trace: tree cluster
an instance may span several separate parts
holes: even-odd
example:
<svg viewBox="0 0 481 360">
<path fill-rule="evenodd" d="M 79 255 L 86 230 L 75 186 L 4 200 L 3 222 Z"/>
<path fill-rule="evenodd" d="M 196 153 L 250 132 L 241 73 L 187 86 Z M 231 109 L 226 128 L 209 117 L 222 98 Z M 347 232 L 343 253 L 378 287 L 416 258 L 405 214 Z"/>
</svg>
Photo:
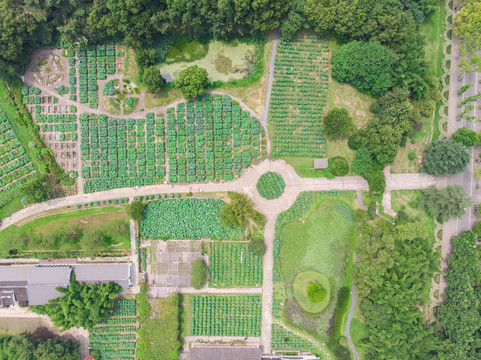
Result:
<svg viewBox="0 0 481 360">
<path fill-rule="evenodd" d="M 424 159 L 423 164 L 426 172 L 432 175 L 436 175 L 457 174 L 463 172 L 466 168 L 470 161 L 471 155 L 469 150 L 463 143 L 450 140 L 444 139 L 432 142 L 424 149 Z"/>
<path fill-rule="evenodd" d="M 175 87 L 184 95 L 185 99 L 190 99 L 197 96 L 202 95 L 205 91 L 209 83 L 207 71 L 205 69 L 201 68 L 196 65 L 193 65 L 179 72 L 179 78 L 175 82 Z"/>
<path fill-rule="evenodd" d="M 438 349 L 439 343 L 432 330 L 425 326 L 422 314 L 416 307 L 420 302 L 424 288 L 428 286 L 433 275 L 438 269 L 439 255 L 432 248 L 432 243 L 428 240 L 424 224 L 406 217 L 396 220 L 396 227 L 380 219 L 375 226 L 367 225 L 367 217 L 356 214 L 356 219 L 361 221 L 362 235 L 358 242 L 356 252 L 360 259 L 359 263 L 355 265 L 352 274 L 354 284 L 361 299 L 361 309 L 369 334 L 366 346 L 369 358 L 378 359 L 398 359 L 405 358 L 407 353 L 412 359 L 423 359 L 430 358 L 430 354 Z"/>
<path fill-rule="evenodd" d="M 132 219 L 138 223 L 143 219 L 143 212 L 145 208 L 145 204 L 141 201 L 137 200 L 131 203 L 128 208 L 128 214 Z"/>
<path fill-rule="evenodd" d="M 49 301 L 49 304 L 30 307 L 35 312 L 41 314 L 48 315 L 55 326 L 66 330 L 75 327 L 81 327 L 89 330 L 103 318 L 107 317 L 109 312 L 113 311 L 114 307 L 114 300 L 121 288 L 117 283 L 104 283 L 97 285 L 76 283 L 75 274 L 72 272 L 70 285 L 66 288 L 57 288 L 58 291 L 64 294 L 62 297 L 55 299 Z"/>
<path fill-rule="evenodd" d="M 435 218 L 438 222 L 442 223 L 448 220 L 452 217 L 461 217 L 465 214 L 466 208 L 470 207 L 472 202 L 470 198 L 467 197 L 462 187 L 458 185 L 450 185 L 439 191 L 433 184 L 425 190 L 423 194 L 423 203 L 425 206 L 428 213 Z"/>
<path fill-rule="evenodd" d="M 264 220 L 263 216 L 254 209 L 252 201 L 244 194 L 234 192 L 230 192 L 228 196 L 229 196 L 230 201 L 226 203 L 222 206 L 221 210 L 218 216 L 222 224 L 226 226 L 233 226 L 240 229 L 244 228 L 249 220 L 253 220 L 255 222 L 263 222 Z"/>
<path fill-rule="evenodd" d="M 343 108 L 332 108 L 326 115 L 323 122 L 324 122 L 325 132 L 328 138 L 335 139 L 344 138 L 348 136 L 354 128 L 354 124 L 352 119 L 349 115 L 347 109 Z"/>
<path fill-rule="evenodd" d="M 39 338 L 35 339 L 29 334 L 25 333 L 15 336 L 7 336 L 0 338 L 0 359 L 5 360 L 52 360 L 56 359 L 69 360 L 77 360 L 79 357 L 78 350 L 79 344 L 75 343 L 68 339 L 66 341 L 56 337 L 45 339 Z"/>
<path fill-rule="evenodd" d="M 477 240 L 476 235 L 470 231 L 466 231 L 461 235 L 453 238 L 454 249 L 449 258 L 446 279 L 448 287 L 443 297 L 444 302 L 440 307 L 438 313 L 438 319 L 443 327 L 445 340 L 443 348 L 440 352 L 440 359 L 456 359 L 463 360 L 478 358 L 481 351 L 481 344 L 479 340 L 481 335 L 481 301 L 479 290 L 481 271 L 479 264 L 479 252 L 475 247 Z"/>
</svg>

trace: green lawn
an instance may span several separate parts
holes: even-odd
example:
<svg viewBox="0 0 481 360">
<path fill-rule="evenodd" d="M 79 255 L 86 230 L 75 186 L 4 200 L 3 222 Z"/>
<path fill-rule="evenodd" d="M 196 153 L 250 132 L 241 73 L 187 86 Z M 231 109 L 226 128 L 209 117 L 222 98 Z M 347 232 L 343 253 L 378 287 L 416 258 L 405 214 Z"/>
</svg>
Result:
<svg viewBox="0 0 481 360">
<path fill-rule="evenodd" d="M 305 216 L 298 220 L 293 220 L 285 224 L 280 231 L 280 246 L 279 261 L 287 296 L 287 300 L 285 304 L 283 314 L 287 322 L 298 328 L 308 331 L 322 341 L 326 340 L 326 331 L 330 325 L 330 321 L 334 313 L 337 297 L 337 293 L 342 286 L 351 286 L 349 273 L 351 260 L 349 253 L 350 247 L 358 234 L 352 220 L 352 198 L 350 193 L 349 196 L 323 197 L 318 205 Z M 314 270 L 327 276 L 330 284 L 332 296 L 327 308 L 318 316 L 313 317 L 305 314 L 294 298 L 292 285 L 297 274 L 309 270 Z"/>
<path fill-rule="evenodd" d="M 306 271 L 299 274 L 296 278 L 293 286 L 294 296 L 303 309 L 310 313 L 320 313 L 329 303 L 331 296 L 331 287 L 328 278 L 324 275 L 318 272 L 314 271 Z M 324 300 L 318 303 L 314 303 L 309 300 L 306 289 L 307 289 L 307 285 L 312 282 L 316 282 L 321 285 L 325 292 L 325 296 Z"/>
<path fill-rule="evenodd" d="M 117 250 L 130 248 L 129 219 L 123 207 L 108 206 L 104 207 L 67 212 L 46 216 L 32 221 L 20 226 L 13 225 L 0 232 L 0 254 L 6 255 L 11 248 L 19 251 L 58 250 Z"/>
</svg>

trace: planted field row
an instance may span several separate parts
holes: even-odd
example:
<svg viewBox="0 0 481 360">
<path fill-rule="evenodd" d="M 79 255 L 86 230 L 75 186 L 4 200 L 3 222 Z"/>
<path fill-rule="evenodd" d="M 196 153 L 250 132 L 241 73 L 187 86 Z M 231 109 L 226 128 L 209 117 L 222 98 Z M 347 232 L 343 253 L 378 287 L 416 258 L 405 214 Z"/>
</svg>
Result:
<svg viewBox="0 0 481 360">
<path fill-rule="evenodd" d="M 193 336 L 252 336 L 259 337 L 261 329 L 261 318 L 262 304 L 260 296 L 192 296 L 191 301 L 191 330 Z"/>
<path fill-rule="evenodd" d="M 306 340 L 276 324 L 272 324 L 271 345 L 273 349 L 298 350 L 309 352 L 313 352 L 313 348 L 310 342 Z"/>
<path fill-rule="evenodd" d="M 88 193 L 116 188 L 149 185 L 163 182 L 165 177 L 165 165 L 164 124 L 161 118 L 155 118 L 153 113 L 148 113 L 145 119 L 109 119 L 106 115 L 86 114 L 80 114 L 80 119 L 82 174 L 84 180 L 84 191 Z"/>
<path fill-rule="evenodd" d="M 143 219 L 140 225 L 140 233 L 142 237 L 153 239 L 199 239 L 203 238 L 222 239 L 237 239 L 241 238 L 243 234 L 240 230 L 224 226 L 220 222 L 218 218 L 218 214 L 223 203 L 220 199 L 169 199 L 149 202 L 146 206 Z"/>
<path fill-rule="evenodd" d="M 178 182 L 232 180 L 261 155 L 260 147 L 263 131 L 258 120 L 250 116 L 249 112 L 243 111 L 238 104 L 234 104 L 229 96 L 208 94 L 193 101 L 178 104 L 176 109 L 170 107 L 167 111 L 167 145 L 169 164 L 169 181 Z"/>
<path fill-rule="evenodd" d="M 261 286 L 263 277 L 263 264 L 262 257 L 255 256 L 250 250 L 248 244 L 218 243 L 212 243 L 211 252 L 209 260 L 209 281 L 211 285 L 219 286 L 230 285 L 238 285 Z"/>
<path fill-rule="evenodd" d="M 88 103 L 90 108 L 98 108 L 98 87 L 97 80 L 102 80 L 106 79 L 107 75 L 111 75 L 115 74 L 115 55 L 116 57 L 115 45 L 111 44 L 105 45 L 88 46 L 85 48 L 81 47 L 78 49 L 79 97 L 79 103 Z M 75 61 L 70 61 L 69 65 L 75 65 Z"/>
<path fill-rule="evenodd" d="M 35 173 L 35 169 L 24 149 L 21 145 L 15 133 L 5 115 L 2 108 L 0 106 L 0 190 L 5 191 L 13 189 L 14 185 L 23 183 L 29 177 Z"/>
<path fill-rule="evenodd" d="M 283 193 L 285 188 L 285 183 L 281 175 L 274 172 L 267 172 L 260 177 L 257 183 L 256 187 L 260 195 L 264 198 L 269 199 L 267 200 L 275 199 L 279 198 Z"/>
<path fill-rule="evenodd" d="M 314 36 L 309 36 L 292 40 L 281 40 L 278 44 L 274 70 L 274 77 L 269 116 L 269 123 L 273 129 L 272 150 L 274 156 L 291 156 L 322 157 L 325 153 L 325 143 L 322 124 L 322 114 L 326 101 L 328 85 L 328 43 Z"/>
<path fill-rule="evenodd" d="M 136 304 L 135 300 L 128 300 L 122 299 L 116 301 L 114 310 L 108 318 L 104 319 L 90 331 L 89 338 L 89 345 L 94 349 L 99 351 L 103 360 L 116 359 L 133 359 L 135 355 L 136 343 L 137 336 L 135 322 L 136 324 Z"/>
</svg>

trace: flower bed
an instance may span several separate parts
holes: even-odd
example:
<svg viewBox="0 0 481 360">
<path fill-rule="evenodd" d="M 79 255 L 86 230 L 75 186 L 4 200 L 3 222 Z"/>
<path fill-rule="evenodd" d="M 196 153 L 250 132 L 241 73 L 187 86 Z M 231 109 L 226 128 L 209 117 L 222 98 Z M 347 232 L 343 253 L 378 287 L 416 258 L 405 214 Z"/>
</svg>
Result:
<svg viewBox="0 0 481 360">
<path fill-rule="evenodd" d="M 167 145 L 169 164 L 169 182 L 185 182 L 231 180 L 240 175 L 243 169 L 247 168 L 251 163 L 260 157 L 260 147 L 263 131 L 258 120 L 250 117 L 249 113 L 242 110 L 240 106 L 234 104 L 229 96 L 208 94 L 193 101 L 178 103 L 176 110 L 172 107 L 167 110 Z"/>
<path fill-rule="evenodd" d="M 234 228 L 230 228 L 222 225 L 217 216 L 223 203 L 220 199 L 172 199 L 170 200 L 162 200 L 149 202 L 144 211 L 144 217 L 140 225 L 140 233 L 142 237 L 153 239 L 199 239 L 203 238 L 222 239 L 237 239 L 242 237 L 242 232 Z"/>
<path fill-rule="evenodd" d="M 99 324 L 95 325 L 89 335 L 89 345 L 94 349 L 99 351 L 101 355 L 101 359 L 134 359 L 136 346 L 136 305 L 135 300 L 128 300 L 122 299 L 116 301 L 114 312 L 107 318 L 102 320 Z"/>
<path fill-rule="evenodd" d="M 262 302 L 260 296 L 192 296 L 191 301 L 191 330 L 193 336 L 250 336 L 259 337 L 261 330 L 261 320 Z"/>
<path fill-rule="evenodd" d="M 325 153 L 325 140 L 323 134 L 322 115 L 326 100 L 328 85 L 328 43 L 314 36 L 307 36 L 292 40 L 280 40 L 277 47 L 274 71 L 274 78 L 269 113 L 269 123 L 273 128 L 272 149 L 272 155 L 276 157 L 284 156 L 307 157 L 322 157 Z"/>
<path fill-rule="evenodd" d="M 27 179 L 35 174 L 35 168 L 25 150 L 21 145 L 15 134 L 0 105 L 0 189 L 2 192 L 12 190 L 15 185 L 23 183 Z"/>
<path fill-rule="evenodd" d="M 154 113 L 147 113 L 145 119 L 110 119 L 106 115 L 84 114 L 79 115 L 80 123 L 81 143 L 80 147 L 82 164 L 82 176 L 84 180 L 84 191 L 88 193 L 116 188 L 150 185 L 163 182 L 165 177 L 165 164 L 164 127 L 162 118 L 155 118 Z"/>
<path fill-rule="evenodd" d="M 285 187 L 285 183 L 281 175 L 273 172 L 267 172 L 260 177 L 258 181 L 256 186 L 258 191 L 261 196 L 269 200 L 279 198 L 283 194 Z"/>
<path fill-rule="evenodd" d="M 222 243 L 213 243 L 209 260 L 209 283 L 214 286 L 235 285 L 259 286 L 262 284 L 263 272 L 262 257 L 255 256 L 250 250 L 248 244 Z"/>
</svg>

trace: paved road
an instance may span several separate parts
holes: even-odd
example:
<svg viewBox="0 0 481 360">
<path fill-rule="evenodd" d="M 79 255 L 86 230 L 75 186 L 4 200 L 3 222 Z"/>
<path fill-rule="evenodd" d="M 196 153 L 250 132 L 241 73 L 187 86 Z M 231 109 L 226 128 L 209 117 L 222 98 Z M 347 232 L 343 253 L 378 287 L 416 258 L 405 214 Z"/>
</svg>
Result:
<svg viewBox="0 0 481 360">
<path fill-rule="evenodd" d="M 458 116 L 462 112 L 464 108 L 458 108 L 458 104 L 466 97 L 477 94 L 480 90 L 479 81 L 481 77 L 480 73 L 471 73 L 460 77 L 458 73 L 457 63 L 462 58 L 459 54 L 459 39 L 453 36 L 453 40 L 451 56 L 450 82 L 448 124 L 448 138 L 459 128 L 466 127 L 477 131 L 481 130 L 474 121 L 469 121 L 465 120 L 457 121 Z M 465 231 L 473 228 L 475 222 L 479 220 L 479 216 L 473 211 L 473 207 L 466 209 L 466 214 L 460 219 L 451 219 L 443 224 L 442 255 L 442 270 L 446 271 L 448 267 L 447 261 L 452 250 L 452 237 L 460 234 Z M 473 191 L 474 187 L 479 183 L 479 179 L 473 177 L 473 170 L 474 164 L 472 159 L 465 172 L 461 174 L 447 176 L 447 185 L 461 185 L 468 196 L 472 197 L 475 204 L 479 203 L 481 199 L 477 191 Z M 474 85 L 462 95 L 457 94 L 460 88 L 469 82 Z M 440 290 L 441 297 L 446 289 L 446 283 L 444 277 L 441 277 Z M 480 113 L 475 105 L 474 110 L 467 115 L 479 117 Z"/>
<path fill-rule="evenodd" d="M 356 294 L 354 286 L 354 284 L 352 284 L 351 295 L 352 295 L 351 304 L 346 325 L 345 333 L 347 340 L 349 346 L 353 355 L 354 360 L 358 360 L 359 358 L 354 345 L 351 338 L 350 333 L 350 325 L 352 320 L 353 314 L 356 304 Z"/>
<path fill-rule="evenodd" d="M 266 101 L 263 112 L 261 116 L 261 122 L 265 125 L 267 125 L 267 119 L 269 107 L 272 88 L 274 72 L 274 68 L 275 58 L 278 40 L 280 36 L 280 32 L 278 30 L 275 34 L 274 38 L 272 51 L 271 55 L 270 64 L 268 84 L 267 94 Z"/>
</svg>

